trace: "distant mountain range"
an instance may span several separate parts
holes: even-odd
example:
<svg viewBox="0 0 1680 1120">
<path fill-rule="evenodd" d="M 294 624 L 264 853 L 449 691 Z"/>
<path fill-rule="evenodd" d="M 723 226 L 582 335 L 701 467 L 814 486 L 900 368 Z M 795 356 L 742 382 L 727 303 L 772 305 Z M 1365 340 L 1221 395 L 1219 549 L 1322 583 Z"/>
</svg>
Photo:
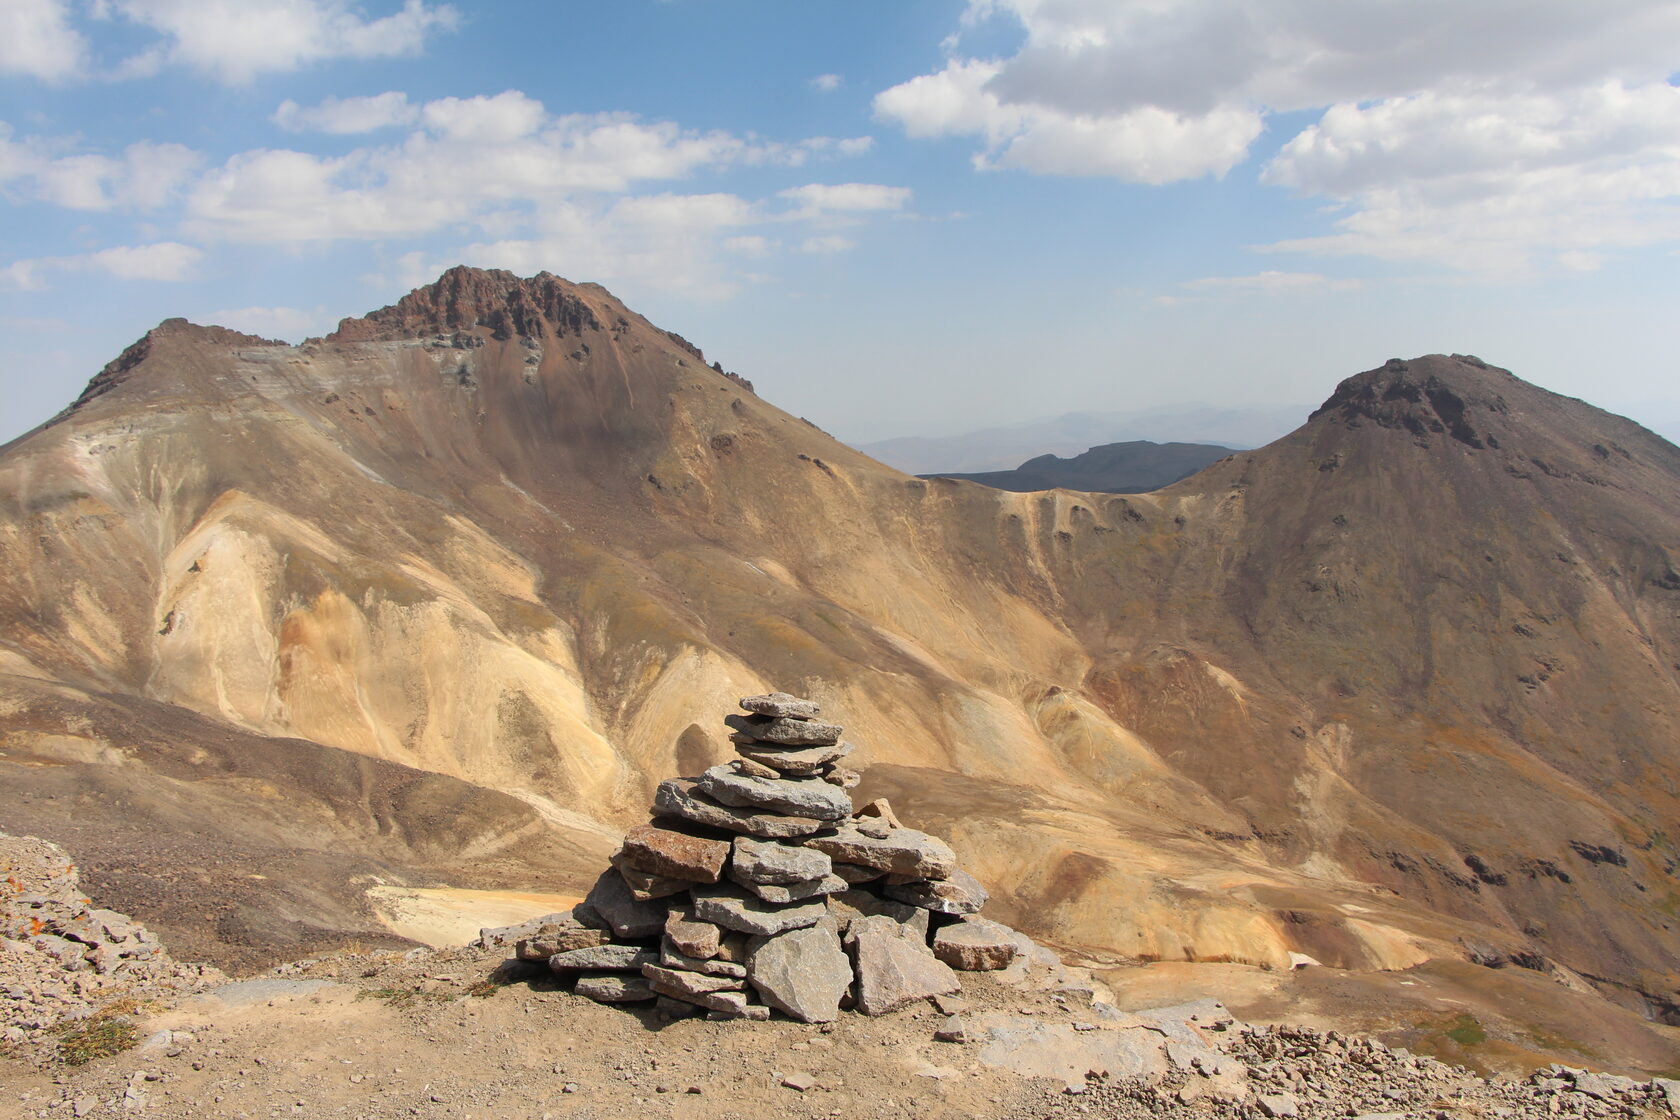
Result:
<svg viewBox="0 0 1680 1120">
<path fill-rule="evenodd" d="M 1030 492 L 1061 488 L 1091 492 L 1122 493 L 1150 492 L 1186 478 L 1236 451 L 1230 447 L 1198 443 L 1158 443 L 1140 440 L 1098 445 L 1068 459 L 1050 453 L 1030 459 L 1013 470 L 970 473 L 932 473 L 923 478 L 962 478 L 998 489 L 1019 492 Z"/>
<path fill-rule="evenodd" d="M 1025 460 L 1039 455 L 1076 456 L 1098 446 L 1126 442 L 1146 441 L 1212 444 L 1241 449 L 1263 446 L 1302 425 L 1314 407 L 1306 403 L 1265 408 L 1172 407 L 1134 412 L 1072 412 L 1054 418 L 942 437 L 903 437 L 854 445 L 858 450 L 902 471 L 919 475 L 1008 471 Z"/>
</svg>

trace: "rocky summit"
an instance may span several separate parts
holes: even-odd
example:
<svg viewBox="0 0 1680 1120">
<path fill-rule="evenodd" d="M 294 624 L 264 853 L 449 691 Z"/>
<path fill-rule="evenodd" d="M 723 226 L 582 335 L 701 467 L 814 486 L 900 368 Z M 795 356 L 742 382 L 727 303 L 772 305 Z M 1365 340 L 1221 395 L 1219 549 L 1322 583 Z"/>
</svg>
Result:
<svg viewBox="0 0 1680 1120">
<path fill-rule="evenodd" d="M 631 829 L 585 899 L 570 912 L 481 932 L 481 945 L 513 944 L 519 961 L 537 962 L 573 981 L 573 992 L 605 1004 L 655 1001 L 666 1018 L 766 1019 L 774 1011 L 806 1023 L 832 1022 L 847 1008 L 875 1017 L 962 988 L 956 972 L 1005 970 L 1019 956 L 1046 952 L 1009 926 L 978 916 L 988 894 L 975 878 L 957 867 L 949 846 L 937 838 L 904 826 L 884 798 L 855 809 L 847 792 L 861 776 L 839 765 L 842 726 L 821 721 L 817 703 L 776 691 L 739 700 L 747 716 L 727 716 L 740 758 L 710 768 L 699 779 L 679 778 L 662 783 L 651 823 Z"/>
</svg>

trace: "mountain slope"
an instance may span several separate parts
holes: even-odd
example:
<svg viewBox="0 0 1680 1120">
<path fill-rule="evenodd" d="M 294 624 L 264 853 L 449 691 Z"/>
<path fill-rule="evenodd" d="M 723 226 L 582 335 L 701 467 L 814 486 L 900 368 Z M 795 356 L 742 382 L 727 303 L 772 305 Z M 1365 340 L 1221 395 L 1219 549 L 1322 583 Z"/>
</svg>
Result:
<svg viewBox="0 0 1680 1120">
<path fill-rule="evenodd" d="M 944 473 L 922 476 L 967 480 L 998 489 L 1025 492 L 1062 488 L 1108 493 L 1139 493 L 1158 489 L 1182 480 L 1234 451 L 1230 448 L 1206 444 L 1174 443 L 1157 444 L 1146 440 L 1094 446 L 1066 460 L 1050 453 L 1028 460 L 1013 470 L 972 473 Z"/>
<path fill-rule="evenodd" d="M 1590 975 L 1627 1003 L 1666 1015 L 1676 999 L 1673 754 L 1680 709 L 1674 556 L 1680 545 L 1680 452 L 1641 428 L 1469 360 L 1434 356 L 1352 377 L 1294 434 L 1150 495 L 1017 494 L 899 475 L 776 409 L 596 286 L 459 268 L 396 305 L 296 348 L 171 321 L 112 364 L 69 413 L 0 453 L 0 702 L 7 831 L 179 837 L 176 853 L 109 849 L 88 861 L 91 885 L 169 936 L 183 851 L 210 895 L 228 885 L 226 955 L 280 943 L 228 914 L 265 904 L 302 944 L 354 933 L 362 893 L 373 880 L 577 888 L 647 803 L 654 777 L 726 758 L 724 732 L 693 717 L 770 686 L 816 696 L 853 731 L 866 795 L 889 794 L 909 820 L 947 835 L 998 895 L 999 916 L 1092 956 L 1288 963 L 1291 951 L 1346 967 L 1400 967 L 1441 955 Z M 328 849 L 339 861 L 264 895 L 240 869 L 269 854 Z M 169 713 L 168 733 L 128 733 L 123 712 Z M 369 801 L 374 763 L 380 788 L 412 788 L 413 797 Z"/>
</svg>

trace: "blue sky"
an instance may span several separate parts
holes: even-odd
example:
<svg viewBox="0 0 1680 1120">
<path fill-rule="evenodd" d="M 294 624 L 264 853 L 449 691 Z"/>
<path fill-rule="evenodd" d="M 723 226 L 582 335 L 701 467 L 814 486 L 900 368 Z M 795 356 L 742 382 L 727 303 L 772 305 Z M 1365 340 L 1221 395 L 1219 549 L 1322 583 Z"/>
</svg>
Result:
<svg viewBox="0 0 1680 1120">
<path fill-rule="evenodd" d="M 1680 421 L 1680 88 L 1680 3 L 1655 0 L 1275 0 L 917 0 L 913 3 L 645 0 L 540 5 L 378 0 L 7 0 L 0 7 L 0 316 L 10 358 L 0 369 L 0 440 L 19 434 L 64 406 L 99 367 L 161 318 L 178 315 L 296 341 L 386 303 L 458 261 L 596 281 L 758 384 L 761 395 L 853 441 L 949 432 L 1077 410 L 1319 402 L 1340 378 L 1398 355 L 1474 352 L 1531 380 L 1665 427 Z"/>
</svg>

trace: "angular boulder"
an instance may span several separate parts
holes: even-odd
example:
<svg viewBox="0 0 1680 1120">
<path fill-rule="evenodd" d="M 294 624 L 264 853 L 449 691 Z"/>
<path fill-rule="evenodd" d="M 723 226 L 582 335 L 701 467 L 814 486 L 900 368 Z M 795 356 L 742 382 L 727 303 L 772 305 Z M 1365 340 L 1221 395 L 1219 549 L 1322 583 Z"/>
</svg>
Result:
<svg viewBox="0 0 1680 1120">
<path fill-rule="evenodd" d="M 697 885 L 694 891 L 694 911 L 697 917 L 728 929 L 758 936 L 772 936 L 790 930 L 818 924 L 827 914 L 827 908 L 821 900 L 782 906 L 768 903 L 736 893 L 739 889 Z"/>
<path fill-rule="evenodd" d="M 921 879 L 937 880 L 949 877 L 956 869 L 956 854 L 943 841 L 916 830 L 887 828 L 885 836 L 869 836 L 849 824 L 842 824 L 833 831 L 811 836 L 801 842 L 806 846 L 825 853 L 834 861 L 876 868 L 884 872 L 915 876 Z"/>
<path fill-rule="evenodd" d="M 725 805 L 707 796 L 698 789 L 698 783 L 693 779 L 673 778 L 661 782 L 656 791 L 653 811 L 656 815 L 679 818 L 733 832 L 768 838 L 789 838 L 802 837 L 833 826 L 827 820 L 768 812 L 754 806 Z"/>
<path fill-rule="evenodd" d="M 838 742 L 843 732 L 842 726 L 818 721 L 755 715 L 728 715 L 724 721 L 735 733 L 736 742 L 760 741 L 792 746 L 832 745 Z"/>
<path fill-rule="evenodd" d="M 774 744 L 753 742 L 739 744 L 736 749 L 742 757 L 780 772 L 796 774 L 812 774 L 850 754 L 854 748 L 847 742 L 809 747 L 784 747 Z"/>
<path fill-rule="evenodd" d="M 743 774 L 725 764 L 707 769 L 697 784 L 699 791 L 721 804 L 831 821 L 845 819 L 853 811 L 850 797 L 842 790 L 819 779 L 807 778 L 766 778 Z"/>
<path fill-rule="evenodd" d="M 602 945 L 563 952 L 549 958 L 549 966 L 555 972 L 578 971 L 608 971 L 639 972 L 645 964 L 657 963 L 658 954 L 641 946 L 627 945 Z"/>
<path fill-rule="evenodd" d="M 789 884 L 821 879 L 832 872 L 832 863 L 828 855 L 810 848 L 742 837 L 734 841 L 730 868 L 736 880 L 762 884 Z"/>
<path fill-rule="evenodd" d="M 942 880 L 925 880 L 896 885 L 889 884 L 883 890 L 884 895 L 891 899 L 947 915 L 967 915 L 977 913 L 988 900 L 988 894 L 983 886 L 967 872 L 955 870 Z"/>
<path fill-rule="evenodd" d="M 848 935 L 852 926 L 863 918 L 878 917 L 889 919 L 897 926 L 897 933 L 925 947 L 928 942 L 930 927 L 930 914 L 926 909 L 882 898 L 864 890 L 851 890 L 829 897 L 830 912 Z"/>
<path fill-rule="evenodd" d="M 731 853 L 731 845 L 728 841 L 710 839 L 655 825 L 643 825 L 630 830 L 624 837 L 622 855 L 632 866 L 653 874 L 690 882 L 716 883 Z"/>
<path fill-rule="evenodd" d="M 747 962 L 747 976 L 763 1002 L 803 1022 L 831 1022 L 839 1016 L 840 1004 L 853 981 L 852 965 L 833 930 L 811 926 L 752 943 Z"/>
<path fill-rule="evenodd" d="M 988 971 L 1005 969 L 1013 961 L 1018 952 L 1013 930 L 996 922 L 974 916 L 968 916 L 956 923 L 943 927 L 935 934 L 932 945 L 933 955 L 952 968 L 961 971 Z"/>
<path fill-rule="evenodd" d="M 876 1016 L 888 1013 L 927 997 L 960 991 L 961 985 L 956 973 L 921 946 L 877 925 L 882 919 L 876 918 L 854 923 L 854 934 L 849 938 L 856 966 L 858 1010 L 867 1015 Z"/>
<path fill-rule="evenodd" d="M 815 702 L 780 691 L 767 694 L 742 698 L 739 702 L 740 707 L 747 712 L 770 717 L 811 720 L 817 717 L 821 710 Z"/>
<path fill-rule="evenodd" d="M 617 870 L 608 870 L 599 877 L 587 896 L 584 905 L 609 926 L 615 936 L 628 941 L 653 937 L 661 933 L 669 909 L 663 902 L 637 900 L 632 895 L 629 887 Z"/>
<path fill-rule="evenodd" d="M 691 907 L 671 908 L 664 926 L 664 936 L 678 952 L 693 958 L 710 959 L 717 956 L 721 948 L 722 929 L 713 923 L 702 921 L 695 917 Z"/>
</svg>

